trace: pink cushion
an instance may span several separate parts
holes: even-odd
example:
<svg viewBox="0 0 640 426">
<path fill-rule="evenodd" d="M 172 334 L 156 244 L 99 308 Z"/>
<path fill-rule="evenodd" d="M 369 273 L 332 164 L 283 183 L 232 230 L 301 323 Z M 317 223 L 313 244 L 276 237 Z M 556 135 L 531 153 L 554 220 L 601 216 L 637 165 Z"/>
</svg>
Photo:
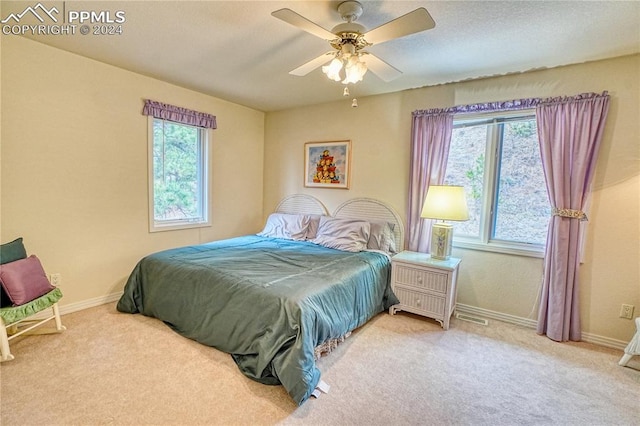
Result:
<svg viewBox="0 0 640 426">
<path fill-rule="evenodd" d="M 49 282 L 39 260 L 34 254 L 27 258 L 0 265 L 0 283 L 14 305 L 22 305 L 35 299 L 47 293 L 55 288 Z"/>
</svg>

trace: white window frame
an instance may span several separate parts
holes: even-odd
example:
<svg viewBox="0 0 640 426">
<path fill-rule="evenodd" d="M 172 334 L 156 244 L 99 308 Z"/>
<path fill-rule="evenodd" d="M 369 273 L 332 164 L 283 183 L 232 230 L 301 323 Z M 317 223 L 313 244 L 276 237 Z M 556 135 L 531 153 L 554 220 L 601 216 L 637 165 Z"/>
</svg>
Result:
<svg viewBox="0 0 640 426">
<path fill-rule="evenodd" d="M 482 219 L 480 223 L 479 238 L 458 235 L 454 232 L 453 247 L 533 257 L 544 258 L 545 244 L 538 244 L 508 241 L 490 238 L 495 218 L 494 207 L 497 203 L 498 169 L 498 160 L 500 143 L 496 126 L 491 126 L 487 134 L 487 142 L 485 148 L 485 168 L 483 188 Z M 471 125 L 478 122 L 505 121 L 523 118 L 535 117 L 535 109 L 527 109 L 515 111 L 506 111 L 469 115 L 457 118 L 454 117 L 454 127 L 461 125 Z"/>
<path fill-rule="evenodd" d="M 185 229 L 207 227 L 212 225 L 209 189 L 211 187 L 210 158 L 210 148 L 211 134 L 210 129 L 202 128 L 185 124 L 175 123 L 185 126 L 194 127 L 198 128 L 201 147 L 200 163 L 201 201 L 202 216 L 197 219 L 184 219 L 161 221 L 155 219 L 154 164 L 154 157 L 153 153 L 154 143 L 154 120 L 163 120 L 152 116 L 148 116 L 148 192 L 149 232 L 156 232 Z"/>
</svg>

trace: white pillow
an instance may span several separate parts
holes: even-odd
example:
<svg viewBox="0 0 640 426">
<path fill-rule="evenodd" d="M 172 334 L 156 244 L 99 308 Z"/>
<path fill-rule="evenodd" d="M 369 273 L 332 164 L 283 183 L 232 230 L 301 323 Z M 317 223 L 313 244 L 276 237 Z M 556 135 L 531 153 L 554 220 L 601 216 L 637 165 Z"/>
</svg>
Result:
<svg viewBox="0 0 640 426">
<path fill-rule="evenodd" d="M 395 245 L 395 237 L 393 232 L 396 224 L 383 221 L 372 221 L 370 224 L 370 235 L 367 244 L 367 249 L 381 250 L 394 255 L 397 251 Z"/>
<path fill-rule="evenodd" d="M 302 241 L 306 239 L 307 233 L 309 227 L 310 217 L 306 215 L 290 214 L 280 213 L 271 213 L 268 218 L 264 228 L 257 236 L 288 239 Z"/>
<path fill-rule="evenodd" d="M 310 241 L 329 248 L 352 252 L 358 252 L 366 249 L 369 238 L 370 230 L 370 223 L 364 220 L 354 219 L 345 219 L 321 216 L 316 237 Z"/>
</svg>

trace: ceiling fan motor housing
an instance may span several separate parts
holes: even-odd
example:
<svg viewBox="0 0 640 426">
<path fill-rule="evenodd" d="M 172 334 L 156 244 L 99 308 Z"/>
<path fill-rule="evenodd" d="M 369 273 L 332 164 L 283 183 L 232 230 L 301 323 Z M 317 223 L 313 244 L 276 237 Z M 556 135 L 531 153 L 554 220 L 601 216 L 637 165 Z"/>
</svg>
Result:
<svg viewBox="0 0 640 426">
<path fill-rule="evenodd" d="M 346 22 L 351 22 L 355 21 L 362 15 L 363 11 L 362 5 L 357 1 L 347 1 L 340 3 L 337 9 L 341 16 L 343 20 L 348 21 Z"/>
<path fill-rule="evenodd" d="M 343 23 L 345 24 L 340 24 L 333 28 L 332 31 L 337 37 L 336 39 L 329 41 L 332 46 L 339 51 L 344 44 L 352 44 L 357 51 L 371 45 L 364 39 L 364 34 L 366 31 L 365 27 L 359 24 L 353 23 Z"/>
</svg>

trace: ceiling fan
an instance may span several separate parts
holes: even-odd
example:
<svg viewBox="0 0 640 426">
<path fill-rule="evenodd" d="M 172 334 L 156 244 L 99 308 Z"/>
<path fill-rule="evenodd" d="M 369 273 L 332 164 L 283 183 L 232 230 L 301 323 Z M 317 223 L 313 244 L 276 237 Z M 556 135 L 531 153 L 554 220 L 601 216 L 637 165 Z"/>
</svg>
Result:
<svg viewBox="0 0 640 426">
<path fill-rule="evenodd" d="M 330 61 L 330 64 L 322 67 L 323 72 L 331 79 L 345 84 L 354 83 L 361 80 L 368 68 L 385 82 L 391 81 L 403 73 L 381 59 L 363 49 L 373 45 L 434 28 L 436 23 L 425 8 L 418 8 L 400 17 L 367 31 L 365 27 L 355 22 L 362 15 L 363 9 L 361 3 L 357 1 L 345 1 L 340 3 L 337 9 L 345 23 L 339 24 L 329 31 L 290 9 L 285 8 L 272 12 L 272 16 L 282 20 L 320 38 L 328 41 L 334 50 L 327 52 L 289 72 L 291 75 L 303 76 Z M 340 73 L 344 66 L 344 73 Z"/>
</svg>

